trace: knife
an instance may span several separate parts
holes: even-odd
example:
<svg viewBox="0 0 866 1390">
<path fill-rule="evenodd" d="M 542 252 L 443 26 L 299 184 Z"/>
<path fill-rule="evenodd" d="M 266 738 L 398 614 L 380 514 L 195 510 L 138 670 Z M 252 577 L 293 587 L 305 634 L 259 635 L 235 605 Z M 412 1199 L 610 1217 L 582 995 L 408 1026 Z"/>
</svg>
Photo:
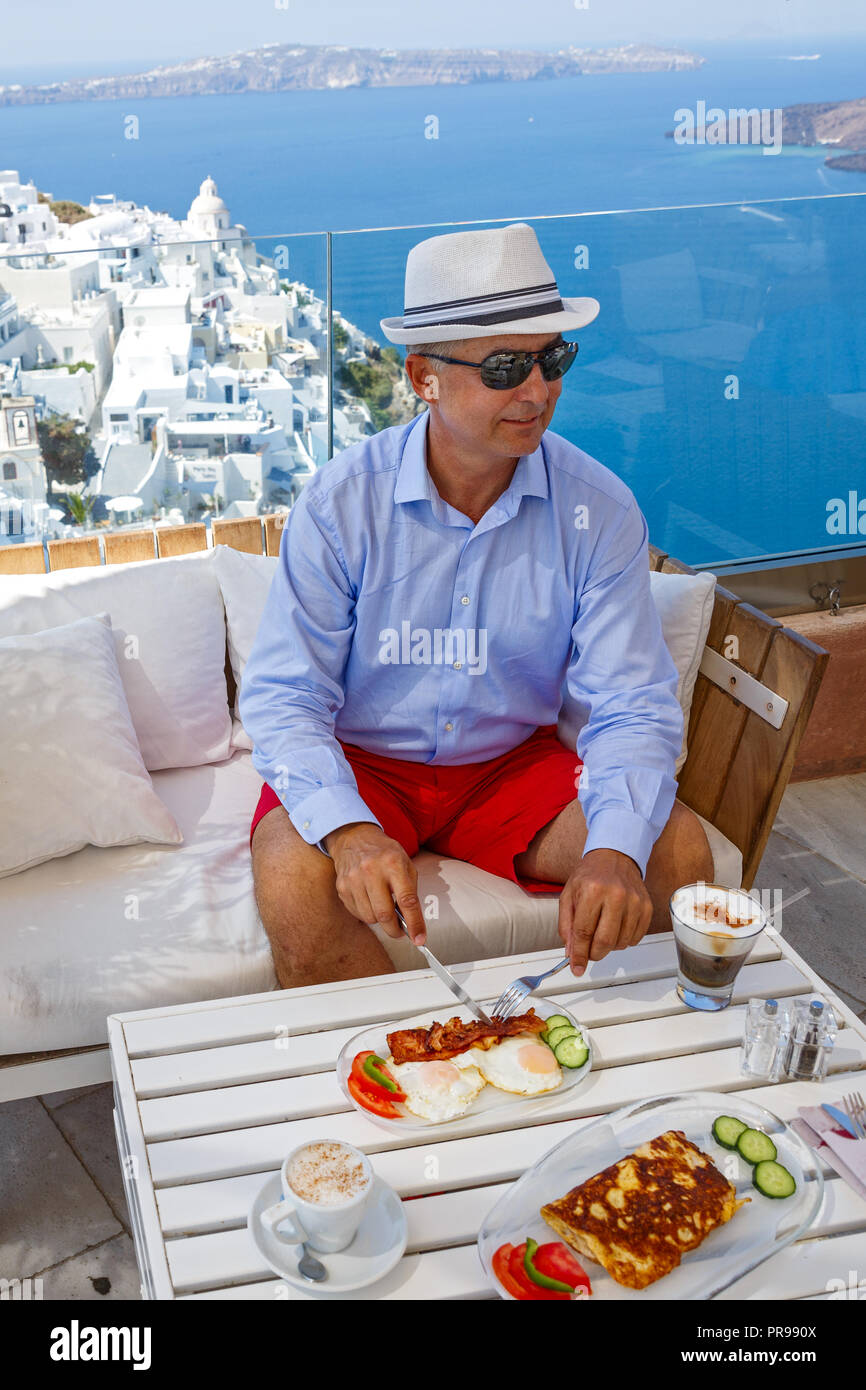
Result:
<svg viewBox="0 0 866 1390">
<path fill-rule="evenodd" d="M 821 1107 L 836 1123 L 840 1127 L 853 1138 L 857 1139 L 860 1137 L 851 1120 L 843 1111 L 828 1103 L 822 1103 Z"/>
<path fill-rule="evenodd" d="M 481 1022 L 490 1025 L 491 1020 L 483 1010 L 466 992 L 451 974 L 426 947 L 413 942 L 417 949 L 421 951 L 431 968 L 448 988 L 473 1014 Z M 402 930 L 409 936 L 408 928 L 401 911 L 395 902 L 394 911 Z"/>
</svg>

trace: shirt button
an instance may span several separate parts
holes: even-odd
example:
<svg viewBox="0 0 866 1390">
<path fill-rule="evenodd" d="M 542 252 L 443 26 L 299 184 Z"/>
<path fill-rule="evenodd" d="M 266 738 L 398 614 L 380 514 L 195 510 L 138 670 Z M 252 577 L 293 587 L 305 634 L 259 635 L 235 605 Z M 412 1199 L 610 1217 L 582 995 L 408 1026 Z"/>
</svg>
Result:
<svg viewBox="0 0 866 1390">
<path fill-rule="evenodd" d="M 468 605 L 470 601 L 469 595 L 463 595 L 461 598 L 461 603 L 464 605 Z"/>
<path fill-rule="evenodd" d="M 453 663 L 453 669 L 458 670 L 462 668 L 462 662 L 458 660 Z"/>
<path fill-rule="evenodd" d="M 310 824 L 309 820 L 307 820 L 303 822 L 303 828 L 307 830 L 310 826 Z"/>
<path fill-rule="evenodd" d="M 444 726 L 446 731 L 453 731 L 453 723 L 447 721 Z"/>
</svg>

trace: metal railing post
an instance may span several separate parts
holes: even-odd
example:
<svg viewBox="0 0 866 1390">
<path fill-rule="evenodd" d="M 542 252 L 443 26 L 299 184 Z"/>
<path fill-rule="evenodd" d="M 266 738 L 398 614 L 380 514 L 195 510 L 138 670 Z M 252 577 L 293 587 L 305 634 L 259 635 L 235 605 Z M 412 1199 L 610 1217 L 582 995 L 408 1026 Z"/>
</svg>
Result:
<svg viewBox="0 0 866 1390">
<path fill-rule="evenodd" d="M 327 451 L 329 460 L 333 455 L 333 420 L 334 368 L 333 345 L 333 306 L 332 283 L 332 234 L 329 230 L 326 234 L 326 285 L 327 307 L 326 311 L 327 335 Z"/>
</svg>

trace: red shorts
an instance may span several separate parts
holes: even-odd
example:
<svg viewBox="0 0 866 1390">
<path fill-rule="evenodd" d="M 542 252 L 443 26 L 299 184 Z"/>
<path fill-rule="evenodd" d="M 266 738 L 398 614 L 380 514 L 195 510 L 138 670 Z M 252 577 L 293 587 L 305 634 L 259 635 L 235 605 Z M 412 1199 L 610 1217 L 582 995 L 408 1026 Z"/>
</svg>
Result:
<svg viewBox="0 0 866 1390">
<path fill-rule="evenodd" d="M 357 780 L 359 793 L 388 836 L 399 842 L 411 859 L 423 847 L 469 863 L 517 883 L 530 892 L 558 892 L 563 885 L 517 875 L 513 858 L 525 850 L 536 833 L 576 798 L 581 760 L 559 740 L 555 725 L 540 727 L 517 747 L 481 764 L 437 765 L 390 758 L 338 740 Z M 273 789 L 265 783 L 251 824 L 250 841 L 258 820 L 281 803 Z"/>
</svg>

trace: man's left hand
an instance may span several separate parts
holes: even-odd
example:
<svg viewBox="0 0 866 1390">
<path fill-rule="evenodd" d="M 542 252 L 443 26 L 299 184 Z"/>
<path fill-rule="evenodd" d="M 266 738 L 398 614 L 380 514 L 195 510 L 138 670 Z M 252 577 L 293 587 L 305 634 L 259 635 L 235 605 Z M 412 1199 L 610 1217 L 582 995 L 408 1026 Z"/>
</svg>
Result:
<svg viewBox="0 0 866 1390">
<path fill-rule="evenodd" d="M 601 960 L 611 951 L 637 944 L 644 936 L 651 922 L 653 910 L 651 898 L 635 861 L 621 852 L 608 849 L 596 849 L 587 853 L 563 887 L 559 904 L 559 933 L 570 957 L 572 973 L 581 977 L 589 960 Z"/>
</svg>

